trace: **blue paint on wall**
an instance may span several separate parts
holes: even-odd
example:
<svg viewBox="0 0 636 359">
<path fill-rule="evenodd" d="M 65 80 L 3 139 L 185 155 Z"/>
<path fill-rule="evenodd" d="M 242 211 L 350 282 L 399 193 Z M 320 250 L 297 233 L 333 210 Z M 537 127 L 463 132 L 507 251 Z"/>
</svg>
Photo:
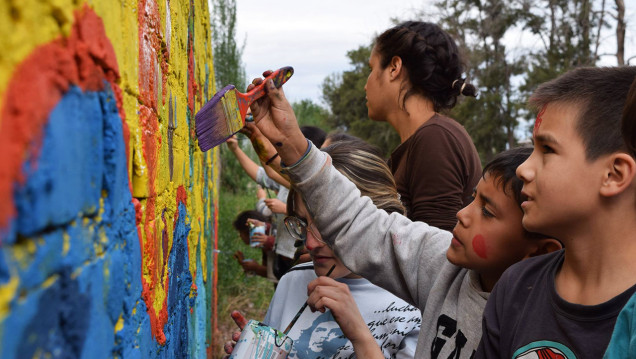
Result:
<svg viewBox="0 0 636 359">
<path fill-rule="evenodd" d="M 68 224 L 79 214 L 89 216 L 97 213 L 102 186 L 103 162 L 103 133 L 102 108 L 99 94 L 94 92 L 83 93 L 78 87 L 71 87 L 51 113 L 48 124 L 45 128 L 41 150 L 38 158 L 31 158 L 24 162 L 23 171 L 28 179 L 24 186 L 18 186 L 14 197 L 17 210 L 17 229 L 20 235 L 31 236 L 48 228 Z"/>
<path fill-rule="evenodd" d="M 19 214 L 11 225 L 15 230 L 7 245 L 0 247 L 0 281 L 6 282 L 11 277 L 19 278 L 18 292 L 10 304 L 10 314 L 4 319 L 0 342 L 0 358 L 29 358 L 38 353 L 56 358 L 110 358 L 117 355 L 131 358 L 152 357 L 153 342 L 145 305 L 141 298 L 141 253 L 135 219 L 135 212 L 128 183 L 127 160 L 120 116 L 109 84 L 105 83 L 105 90 L 100 92 L 83 92 L 77 87 L 71 87 L 51 113 L 45 129 L 39 158 L 25 161 L 26 182 L 13 193 Z M 121 317 L 123 328 L 116 332 L 114 328 Z"/>
<path fill-rule="evenodd" d="M 168 290 L 168 320 L 164 328 L 164 332 L 166 336 L 166 345 L 157 349 L 161 352 L 160 358 L 184 358 L 188 357 L 189 345 L 189 337 L 188 332 L 190 316 L 190 310 L 193 306 L 194 302 L 194 298 L 190 298 L 190 291 L 193 282 L 189 269 L 188 236 L 191 227 L 187 219 L 187 211 L 184 203 L 179 203 L 178 210 L 178 219 L 176 222 L 173 234 L 173 242 L 168 261 L 168 268 L 170 268 L 170 284 Z"/>
</svg>

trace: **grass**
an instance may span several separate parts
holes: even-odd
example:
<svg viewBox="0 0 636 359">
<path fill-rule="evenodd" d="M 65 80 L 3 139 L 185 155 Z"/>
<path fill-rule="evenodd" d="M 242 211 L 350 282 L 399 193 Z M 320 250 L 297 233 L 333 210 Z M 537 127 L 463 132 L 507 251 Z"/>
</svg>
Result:
<svg viewBox="0 0 636 359">
<path fill-rule="evenodd" d="M 236 250 L 240 250 L 244 253 L 246 258 L 250 258 L 261 261 L 261 250 L 247 246 L 242 242 L 232 224 L 237 214 L 245 210 L 253 209 L 256 201 L 255 186 L 248 186 L 243 193 L 235 193 L 225 190 L 220 191 L 219 206 L 219 227 L 218 236 L 219 240 L 218 285 L 218 318 L 219 334 L 223 338 L 216 338 L 218 343 L 223 343 L 230 339 L 231 335 L 237 328 L 230 316 L 231 310 L 240 310 L 247 319 L 263 320 L 274 290 L 273 284 L 264 278 L 256 276 L 246 276 L 237 261 L 233 258 L 233 254 Z M 214 349 L 215 357 L 221 358 L 223 354 L 222 345 Z"/>
</svg>

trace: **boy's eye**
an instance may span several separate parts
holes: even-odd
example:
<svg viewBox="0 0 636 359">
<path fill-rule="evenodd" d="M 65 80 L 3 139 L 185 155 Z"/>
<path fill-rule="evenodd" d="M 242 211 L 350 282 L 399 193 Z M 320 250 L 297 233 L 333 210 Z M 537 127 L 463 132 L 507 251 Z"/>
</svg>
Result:
<svg viewBox="0 0 636 359">
<path fill-rule="evenodd" d="M 546 145 L 542 145 L 541 148 L 542 148 L 542 152 L 545 154 L 546 153 L 554 153 L 554 151 L 550 146 Z"/>
<path fill-rule="evenodd" d="M 484 217 L 489 218 L 493 218 L 496 216 L 486 209 L 486 207 L 482 207 L 482 213 Z"/>
</svg>

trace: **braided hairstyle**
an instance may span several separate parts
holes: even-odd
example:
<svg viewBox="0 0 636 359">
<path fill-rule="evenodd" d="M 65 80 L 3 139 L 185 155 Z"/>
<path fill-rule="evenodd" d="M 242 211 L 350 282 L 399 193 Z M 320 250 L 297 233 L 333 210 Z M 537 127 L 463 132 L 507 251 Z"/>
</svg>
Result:
<svg viewBox="0 0 636 359">
<path fill-rule="evenodd" d="M 459 95 L 476 97 L 476 88 L 461 77 L 464 69 L 457 46 L 452 38 L 436 24 L 417 21 L 407 21 L 387 30 L 378 36 L 375 41 L 375 51 L 379 55 L 381 68 L 385 69 L 389 64 L 394 56 L 400 57 L 407 74 L 411 86 L 404 95 L 402 106 L 410 95 L 415 94 L 421 95 L 432 101 L 435 111 L 454 107 Z"/>
</svg>

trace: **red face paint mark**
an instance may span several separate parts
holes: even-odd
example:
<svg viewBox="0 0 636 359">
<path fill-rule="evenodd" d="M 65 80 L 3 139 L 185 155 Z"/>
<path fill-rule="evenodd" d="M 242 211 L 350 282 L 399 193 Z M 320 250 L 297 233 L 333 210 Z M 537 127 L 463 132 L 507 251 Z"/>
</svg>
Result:
<svg viewBox="0 0 636 359">
<path fill-rule="evenodd" d="M 536 119 L 533 131 L 533 136 L 536 136 L 537 132 L 539 129 L 543 120 L 542 117 L 546 110 L 547 105 L 544 105 L 543 107 L 538 114 Z"/>
<path fill-rule="evenodd" d="M 480 257 L 484 259 L 488 258 L 487 257 L 486 243 L 484 238 L 480 233 L 473 238 L 472 242 L 472 246 L 475 253 Z"/>
</svg>

